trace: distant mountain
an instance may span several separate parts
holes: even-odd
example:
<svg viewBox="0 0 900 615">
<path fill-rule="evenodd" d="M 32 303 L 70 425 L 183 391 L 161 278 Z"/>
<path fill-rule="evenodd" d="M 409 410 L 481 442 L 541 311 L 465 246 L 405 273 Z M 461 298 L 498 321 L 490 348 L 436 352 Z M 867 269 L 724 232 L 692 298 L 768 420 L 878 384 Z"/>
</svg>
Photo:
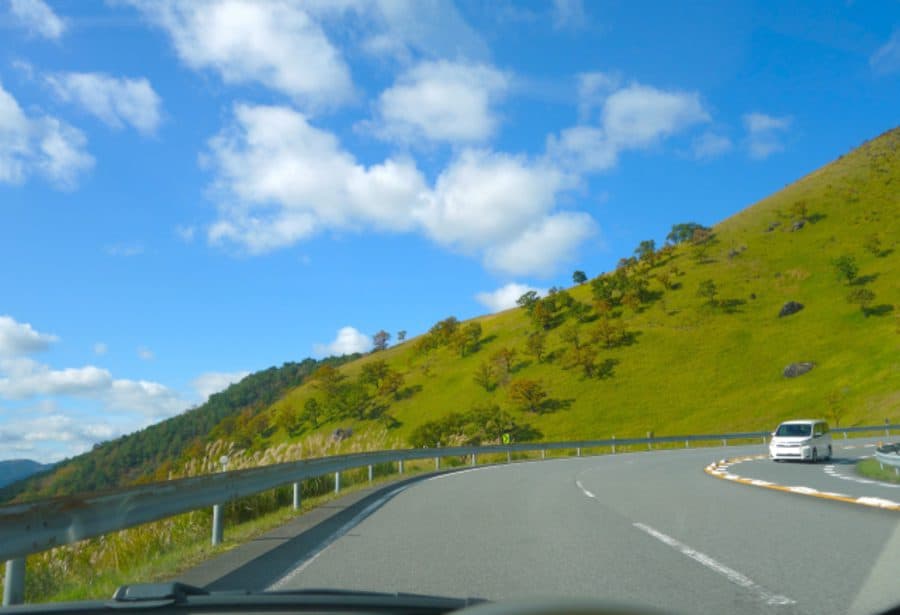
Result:
<svg viewBox="0 0 900 615">
<path fill-rule="evenodd" d="M 288 391 L 297 387 L 318 368 L 324 365 L 337 367 L 360 356 L 348 355 L 340 358 L 331 357 L 321 360 L 307 358 L 300 362 L 290 362 L 251 374 L 223 391 L 212 395 L 204 404 L 139 431 L 95 446 L 91 451 L 63 461 L 49 471 L 25 480 L 0 481 L 0 503 L 15 499 L 20 501 L 46 497 L 110 489 L 136 483 L 166 479 L 171 462 L 203 450 L 211 432 L 230 434 L 236 424 L 243 429 L 263 428 L 254 418 Z"/>
<path fill-rule="evenodd" d="M 7 485 L 39 472 L 50 467 L 49 464 L 45 465 L 31 460 L 23 459 L 0 461 L 0 487 Z"/>
</svg>

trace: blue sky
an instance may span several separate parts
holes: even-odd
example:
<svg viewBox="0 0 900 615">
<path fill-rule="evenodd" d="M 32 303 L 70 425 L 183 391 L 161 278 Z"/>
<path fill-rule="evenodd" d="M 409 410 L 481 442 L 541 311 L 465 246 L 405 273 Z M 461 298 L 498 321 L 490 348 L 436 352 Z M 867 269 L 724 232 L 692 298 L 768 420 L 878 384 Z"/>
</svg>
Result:
<svg viewBox="0 0 900 615">
<path fill-rule="evenodd" d="M 465 318 L 508 307 L 524 290 L 568 285 L 576 268 L 596 276 L 647 238 L 661 243 L 673 222 L 715 223 L 897 124 L 900 95 L 900 2 L 696 2 L 495 2 L 223 0 L 190 2 L 2 0 L 0 12 L 0 458 L 60 459 L 188 408 L 248 372 L 311 356 L 365 350 L 376 330 L 420 332 L 447 315 Z"/>
</svg>

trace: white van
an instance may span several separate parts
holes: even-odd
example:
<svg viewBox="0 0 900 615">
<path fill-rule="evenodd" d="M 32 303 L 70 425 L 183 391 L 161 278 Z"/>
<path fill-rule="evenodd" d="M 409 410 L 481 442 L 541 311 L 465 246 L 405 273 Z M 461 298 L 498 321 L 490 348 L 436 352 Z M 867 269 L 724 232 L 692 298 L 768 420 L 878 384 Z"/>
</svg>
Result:
<svg viewBox="0 0 900 615">
<path fill-rule="evenodd" d="M 807 460 L 814 463 L 821 459 L 830 460 L 832 456 L 832 439 L 827 422 L 820 419 L 805 419 L 782 422 L 772 434 L 772 438 L 769 444 L 769 458 L 776 461 L 785 460 Z"/>
</svg>

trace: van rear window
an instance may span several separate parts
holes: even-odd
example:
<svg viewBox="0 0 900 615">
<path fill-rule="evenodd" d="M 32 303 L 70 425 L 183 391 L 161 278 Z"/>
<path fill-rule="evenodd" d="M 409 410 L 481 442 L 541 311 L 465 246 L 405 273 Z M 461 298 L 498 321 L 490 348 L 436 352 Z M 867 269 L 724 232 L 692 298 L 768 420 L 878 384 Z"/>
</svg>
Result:
<svg viewBox="0 0 900 615">
<path fill-rule="evenodd" d="M 779 437 L 798 437 L 809 436 L 811 432 L 811 425 L 807 424 L 783 424 L 778 427 L 775 435 Z"/>
</svg>

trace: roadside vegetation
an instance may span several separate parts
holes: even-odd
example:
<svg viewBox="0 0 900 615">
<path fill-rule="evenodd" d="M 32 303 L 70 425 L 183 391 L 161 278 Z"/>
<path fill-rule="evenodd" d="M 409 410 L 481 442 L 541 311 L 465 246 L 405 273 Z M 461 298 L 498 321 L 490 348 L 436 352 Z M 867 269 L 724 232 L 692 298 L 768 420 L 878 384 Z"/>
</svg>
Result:
<svg viewBox="0 0 900 615">
<path fill-rule="evenodd" d="M 893 467 L 886 466 L 882 469 L 878 461 L 873 458 L 860 460 L 856 466 L 856 472 L 862 476 L 872 479 L 887 482 L 896 483 L 900 484 L 900 476 Z"/>
</svg>

